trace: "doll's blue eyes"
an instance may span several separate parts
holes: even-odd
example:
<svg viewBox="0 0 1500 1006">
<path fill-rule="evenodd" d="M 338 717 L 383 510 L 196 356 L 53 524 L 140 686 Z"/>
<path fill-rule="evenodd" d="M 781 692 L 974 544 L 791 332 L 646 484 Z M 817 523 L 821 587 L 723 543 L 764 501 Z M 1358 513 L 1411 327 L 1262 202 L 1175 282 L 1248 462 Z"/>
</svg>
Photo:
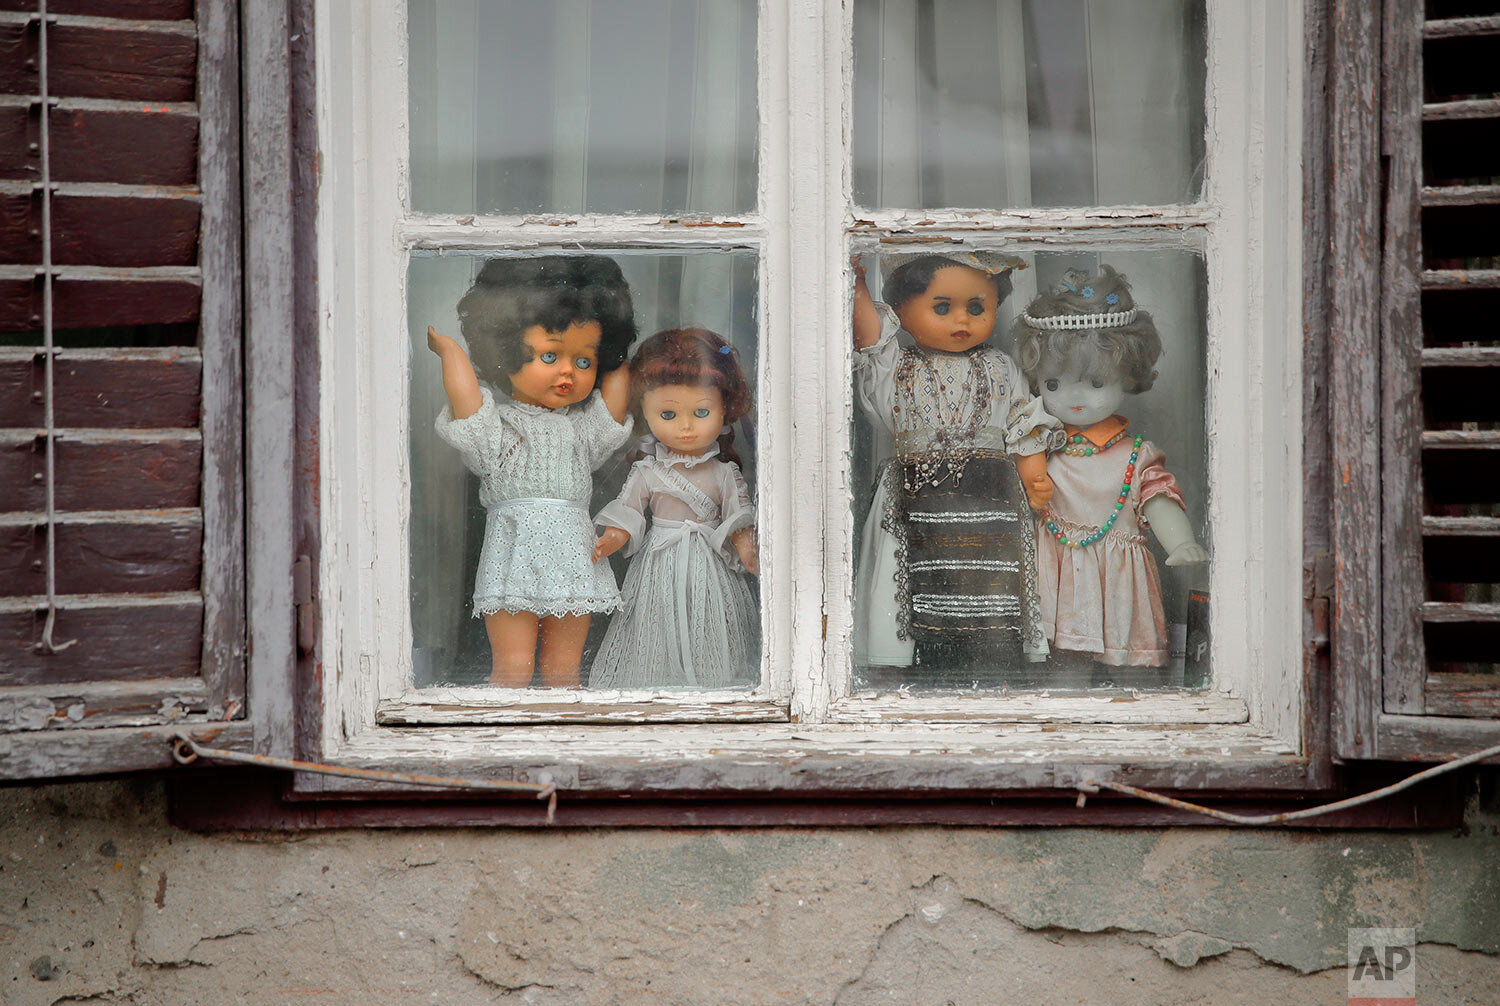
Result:
<svg viewBox="0 0 1500 1006">
<path fill-rule="evenodd" d="M 661 419 L 668 421 L 670 421 L 676 418 L 676 412 L 672 410 L 664 410 L 659 414 Z"/>
<path fill-rule="evenodd" d="M 1046 390 L 1056 392 L 1059 387 L 1059 382 L 1055 379 L 1049 379 L 1044 382 Z"/>
<path fill-rule="evenodd" d="M 941 316 L 946 316 L 949 312 L 950 305 L 946 302 L 939 302 L 933 308 L 934 314 Z"/>
<path fill-rule="evenodd" d="M 701 419 L 703 418 L 707 418 L 710 413 L 710 409 L 701 407 L 694 410 L 694 416 Z"/>
<path fill-rule="evenodd" d="M 985 313 L 986 307 L 982 300 L 975 299 L 968 302 L 966 306 L 967 313 L 971 316 L 978 317 Z M 944 317 L 950 313 L 951 305 L 946 301 L 940 301 L 933 305 L 933 314 Z"/>
<path fill-rule="evenodd" d="M 544 351 L 537 356 L 538 360 L 545 365 L 551 366 L 557 362 L 559 357 L 558 353 L 554 351 Z M 591 369 L 593 365 L 593 361 L 586 357 L 580 357 L 575 359 L 574 364 L 578 370 L 587 370 Z"/>
<path fill-rule="evenodd" d="M 983 301 L 970 301 L 968 305 L 968 311 L 969 315 L 977 317 L 985 313 L 985 306 Z"/>
</svg>

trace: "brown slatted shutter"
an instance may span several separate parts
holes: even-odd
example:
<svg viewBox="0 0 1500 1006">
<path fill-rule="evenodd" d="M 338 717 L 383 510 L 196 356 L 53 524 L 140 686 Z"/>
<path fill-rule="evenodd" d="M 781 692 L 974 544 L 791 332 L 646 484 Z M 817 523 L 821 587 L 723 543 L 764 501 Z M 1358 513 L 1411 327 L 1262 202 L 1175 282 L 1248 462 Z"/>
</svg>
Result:
<svg viewBox="0 0 1500 1006">
<path fill-rule="evenodd" d="M 0 776 L 33 775 L 48 768 L 41 759 L 22 757 L 27 739 L 67 731 L 102 752 L 111 728 L 228 720 L 244 714 L 244 611 L 241 452 L 238 89 L 235 3 L 217 0 L 0 0 L 0 751 Z M 80 756 L 59 772 L 134 767 Z"/>
<path fill-rule="evenodd" d="M 1376 758 L 1438 758 L 1465 752 L 1500 734 L 1500 329 L 1500 61 L 1500 4 L 1475 0 L 1427 0 L 1401 0 L 1387 4 L 1383 139 L 1388 191 L 1382 297 L 1382 443 L 1384 663 L 1381 728 Z"/>
</svg>

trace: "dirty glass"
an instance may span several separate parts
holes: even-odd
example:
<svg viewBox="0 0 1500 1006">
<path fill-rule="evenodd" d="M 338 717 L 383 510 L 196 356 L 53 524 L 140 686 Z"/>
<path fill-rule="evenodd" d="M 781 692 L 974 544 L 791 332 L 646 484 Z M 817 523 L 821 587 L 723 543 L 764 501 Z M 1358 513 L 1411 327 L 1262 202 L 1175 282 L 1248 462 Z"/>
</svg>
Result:
<svg viewBox="0 0 1500 1006">
<path fill-rule="evenodd" d="M 1197 687 L 1208 683 L 1209 536 L 1207 502 L 1205 271 L 1201 255 L 1188 251 L 1102 248 L 1068 252 L 986 249 L 924 254 L 866 244 L 858 258 L 864 286 L 855 290 L 854 377 L 855 668 L 855 690 L 996 693 L 1025 689 L 1059 692 Z M 1034 499 L 1030 489 L 1044 461 L 1051 499 Z"/>
<path fill-rule="evenodd" d="M 753 209 L 756 190 L 756 5 L 754 0 L 557 0 L 413 0 L 408 9 L 411 194 L 413 210 L 435 213 L 661 213 L 724 214 Z"/>
<path fill-rule="evenodd" d="M 586 688 L 681 690 L 754 687 L 760 681 L 759 588 L 725 522 L 739 504 L 715 486 L 735 486 L 721 443 L 739 455 L 737 470 L 752 510 L 739 518 L 753 533 L 756 477 L 757 261 L 751 250 L 702 251 L 672 254 L 615 251 L 540 257 L 533 253 L 413 254 L 409 264 L 410 409 L 410 588 L 415 686 L 580 684 Z M 575 480 L 579 497 L 559 502 L 540 489 L 525 489 L 522 498 L 505 498 L 514 479 L 547 479 L 573 464 L 566 451 L 544 458 L 520 441 L 542 444 L 547 432 L 495 427 L 483 444 L 441 435 L 434 423 L 449 404 L 439 357 L 429 349 L 428 327 L 459 340 L 493 401 L 504 407 L 516 389 L 480 334 L 491 315 L 514 320 L 503 294 L 464 300 L 497 274 L 495 263 L 552 269 L 583 262 L 607 280 L 613 269 L 629 289 L 624 313 L 639 335 L 631 349 L 639 352 L 653 333 L 689 326 L 722 336 L 713 355 L 723 373 L 742 375 L 747 413 L 707 432 L 707 441 L 683 449 L 636 497 L 628 493 L 639 459 L 670 459 L 663 444 L 681 434 L 661 424 L 663 412 L 686 423 L 698 404 L 642 395 L 630 435 L 597 442 L 580 433 L 578 450 L 589 450 L 597 468 Z M 528 608 L 528 589 L 592 567 L 585 550 L 606 526 L 595 519 L 623 504 L 641 515 L 626 546 L 598 563 L 608 591 L 619 585 L 621 607 L 594 604 L 574 682 L 547 679 L 539 666 L 535 677 L 521 683 L 501 675 L 487 608 Z M 547 544 L 562 541 L 555 553 L 522 555 L 510 537 Z M 543 409 L 531 409 L 517 423 L 546 422 L 589 405 L 588 400 L 536 420 Z M 557 528 L 582 523 L 585 543 L 554 537 Z M 519 311 L 534 311 L 539 298 L 528 293 Z M 596 312 L 599 304 L 585 299 L 584 313 Z M 669 380 L 653 385 L 669 397 Z M 644 412 L 655 405 L 655 419 L 648 424 Z"/>
<path fill-rule="evenodd" d="M 1194 202 L 1201 191 L 1205 141 L 1205 10 L 1200 0 L 858 0 L 854 4 L 853 177 L 856 204 L 871 208 L 1005 208 Z"/>
</svg>

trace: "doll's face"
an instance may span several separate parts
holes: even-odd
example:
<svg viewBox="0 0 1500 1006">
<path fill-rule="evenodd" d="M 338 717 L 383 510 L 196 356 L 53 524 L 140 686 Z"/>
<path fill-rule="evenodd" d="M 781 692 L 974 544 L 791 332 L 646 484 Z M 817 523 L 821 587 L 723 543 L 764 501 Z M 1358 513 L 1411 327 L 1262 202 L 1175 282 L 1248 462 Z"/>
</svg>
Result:
<svg viewBox="0 0 1500 1006">
<path fill-rule="evenodd" d="M 523 332 L 523 340 L 531 352 L 531 359 L 509 377 L 513 401 L 553 409 L 557 409 L 584 400 L 593 389 L 596 381 L 597 356 L 603 328 L 598 321 L 574 324 L 562 332 L 552 332 L 537 324 Z"/>
<path fill-rule="evenodd" d="M 1125 395 L 1123 380 L 1108 374 L 1089 374 L 1078 368 L 1058 373 L 1048 372 L 1040 383 L 1040 396 L 1047 412 L 1069 425 L 1082 428 L 1098 423 L 1116 413 Z"/>
<path fill-rule="evenodd" d="M 642 410 L 653 435 L 671 449 L 681 454 L 700 455 L 718 440 L 724 424 L 724 411 L 722 394 L 717 388 L 710 386 L 669 385 L 646 391 L 642 396 Z"/>
<path fill-rule="evenodd" d="M 961 352 L 985 342 L 993 332 L 998 304 L 996 286 L 988 275 L 976 269 L 956 264 L 938 270 L 925 291 L 912 297 L 895 309 L 904 329 L 924 348 L 949 352 Z"/>
</svg>

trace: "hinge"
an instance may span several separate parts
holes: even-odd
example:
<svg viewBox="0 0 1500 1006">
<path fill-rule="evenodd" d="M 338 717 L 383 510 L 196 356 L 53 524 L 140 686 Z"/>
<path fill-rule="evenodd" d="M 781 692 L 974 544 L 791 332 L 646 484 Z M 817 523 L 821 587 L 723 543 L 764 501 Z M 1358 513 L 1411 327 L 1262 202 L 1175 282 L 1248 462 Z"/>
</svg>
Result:
<svg viewBox="0 0 1500 1006">
<path fill-rule="evenodd" d="M 1330 645 L 1330 615 L 1332 595 L 1334 591 L 1334 558 L 1331 552 L 1320 552 L 1311 556 L 1311 576 L 1307 578 L 1306 602 L 1310 614 L 1311 628 L 1310 642 L 1316 652 L 1326 652 Z"/>
<path fill-rule="evenodd" d="M 308 555 L 299 555 L 293 566 L 293 598 L 298 652 L 302 656 L 308 656 L 314 651 L 316 640 L 316 625 L 317 607 L 313 597 L 312 582 L 312 564 Z"/>
</svg>

